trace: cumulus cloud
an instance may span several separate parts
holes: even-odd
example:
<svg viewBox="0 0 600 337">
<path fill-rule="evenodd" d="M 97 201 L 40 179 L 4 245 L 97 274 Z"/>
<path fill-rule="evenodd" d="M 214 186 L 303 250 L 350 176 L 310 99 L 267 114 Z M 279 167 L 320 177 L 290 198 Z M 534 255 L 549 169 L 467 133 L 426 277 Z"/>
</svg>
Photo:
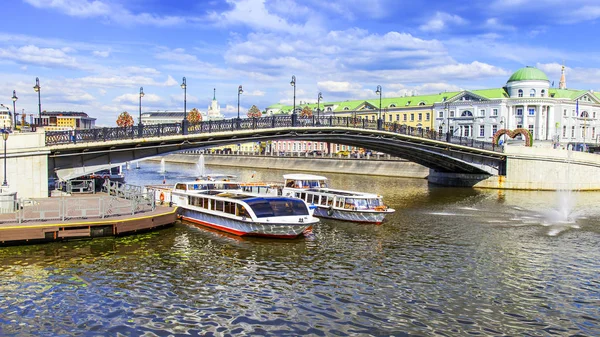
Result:
<svg viewBox="0 0 600 337">
<path fill-rule="evenodd" d="M 134 94 L 125 94 L 118 96 L 113 99 L 113 102 L 119 103 L 123 103 L 138 104 L 139 102 L 140 96 L 139 92 Z M 145 93 L 145 94 L 142 99 L 142 102 L 151 103 L 161 102 L 161 97 L 155 94 L 149 93 Z"/>
<path fill-rule="evenodd" d="M 93 55 L 98 57 L 107 58 L 110 54 L 110 52 L 108 51 L 93 51 L 92 53 Z"/>
</svg>

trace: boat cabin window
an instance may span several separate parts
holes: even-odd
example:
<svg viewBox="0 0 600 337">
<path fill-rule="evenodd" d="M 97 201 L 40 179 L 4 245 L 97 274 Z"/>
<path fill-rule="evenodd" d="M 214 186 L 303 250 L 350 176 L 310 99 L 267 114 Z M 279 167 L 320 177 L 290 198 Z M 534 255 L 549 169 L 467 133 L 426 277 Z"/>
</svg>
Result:
<svg viewBox="0 0 600 337">
<path fill-rule="evenodd" d="M 235 183 L 224 183 L 222 189 L 227 190 L 236 190 L 241 188 L 239 184 Z"/>
<path fill-rule="evenodd" d="M 300 216 L 309 214 L 308 209 L 303 201 L 295 199 L 287 198 L 280 199 L 280 198 L 275 199 L 263 198 L 258 199 L 246 200 L 246 202 L 252 209 L 258 218 L 278 216 Z"/>
<path fill-rule="evenodd" d="M 175 189 L 180 190 L 186 191 L 187 189 L 187 188 L 186 184 L 182 183 L 178 183 L 177 185 L 176 183 Z"/>
<path fill-rule="evenodd" d="M 381 199 L 377 198 L 373 199 L 368 199 L 367 201 L 369 209 L 370 208 L 382 206 L 384 205 Z"/>
<path fill-rule="evenodd" d="M 238 213 L 237 215 L 239 216 L 246 217 L 250 217 L 250 215 L 244 206 L 240 205 L 237 205 Z"/>
<path fill-rule="evenodd" d="M 345 198 L 342 197 L 342 198 L 337 199 L 336 204 L 335 206 L 337 207 L 344 208 L 345 202 Z"/>
</svg>

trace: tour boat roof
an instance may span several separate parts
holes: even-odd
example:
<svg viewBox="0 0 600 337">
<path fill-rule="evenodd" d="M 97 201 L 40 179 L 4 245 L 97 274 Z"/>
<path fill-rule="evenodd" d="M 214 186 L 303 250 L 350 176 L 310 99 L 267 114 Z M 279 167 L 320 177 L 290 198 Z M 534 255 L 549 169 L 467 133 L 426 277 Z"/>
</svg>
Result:
<svg viewBox="0 0 600 337">
<path fill-rule="evenodd" d="M 214 173 L 216 174 L 207 174 L 199 176 L 198 179 L 202 180 L 211 181 L 217 181 L 233 179 L 238 178 L 234 175 Z"/>
<path fill-rule="evenodd" d="M 296 180 L 327 180 L 327 178 L 322 176 L 315 175 L 309 174 L 286 174 L 288 175 L 283 175 L 283 178 L 287 180 L 287 179 Z"/>
</svg>

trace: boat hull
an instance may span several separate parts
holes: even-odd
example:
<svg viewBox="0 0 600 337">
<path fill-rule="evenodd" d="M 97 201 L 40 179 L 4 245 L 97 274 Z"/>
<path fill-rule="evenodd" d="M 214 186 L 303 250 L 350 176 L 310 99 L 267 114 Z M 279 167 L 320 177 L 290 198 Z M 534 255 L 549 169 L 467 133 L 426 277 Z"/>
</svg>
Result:
<svg viewBox="0 0 600 337">
<path fill-rule="evenodd" d="M 219 230 L 239 236 L 253 236 L 277 238 L 295 238 L 301 235 L 311 227 L 311 224 L 300 224 L 270 223 L 266 224 L 247 221 L 241 221 L 222 217 L 189 209 L 180 209 L 180 216 L 182 220 Z"/>
<path fill-rule="evenodd" d="M 338 220 L 347 221 L 369 223 L 381 224 L 385 218 L 385 216 L 393 212 L 388 211 L 376 212 L 366 212 L 346 210 L 325 208 L 326 207 L 317 207 L 314 212 L 314 216 L 318 217 L 329 218 Z"/>
</svg>

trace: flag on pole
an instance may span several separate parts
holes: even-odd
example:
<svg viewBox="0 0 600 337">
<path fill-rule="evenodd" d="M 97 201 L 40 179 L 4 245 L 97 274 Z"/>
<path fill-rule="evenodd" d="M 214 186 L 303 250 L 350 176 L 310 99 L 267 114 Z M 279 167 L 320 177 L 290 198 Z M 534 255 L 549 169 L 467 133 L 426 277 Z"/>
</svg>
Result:
<svg viewBox="0 0 600 337">
<path fill-rule="evenodd" d="M 579 117 L 579 113 L 578 102 L 578 98 L 576 101 L 576 116 Z"/>
</svg>

